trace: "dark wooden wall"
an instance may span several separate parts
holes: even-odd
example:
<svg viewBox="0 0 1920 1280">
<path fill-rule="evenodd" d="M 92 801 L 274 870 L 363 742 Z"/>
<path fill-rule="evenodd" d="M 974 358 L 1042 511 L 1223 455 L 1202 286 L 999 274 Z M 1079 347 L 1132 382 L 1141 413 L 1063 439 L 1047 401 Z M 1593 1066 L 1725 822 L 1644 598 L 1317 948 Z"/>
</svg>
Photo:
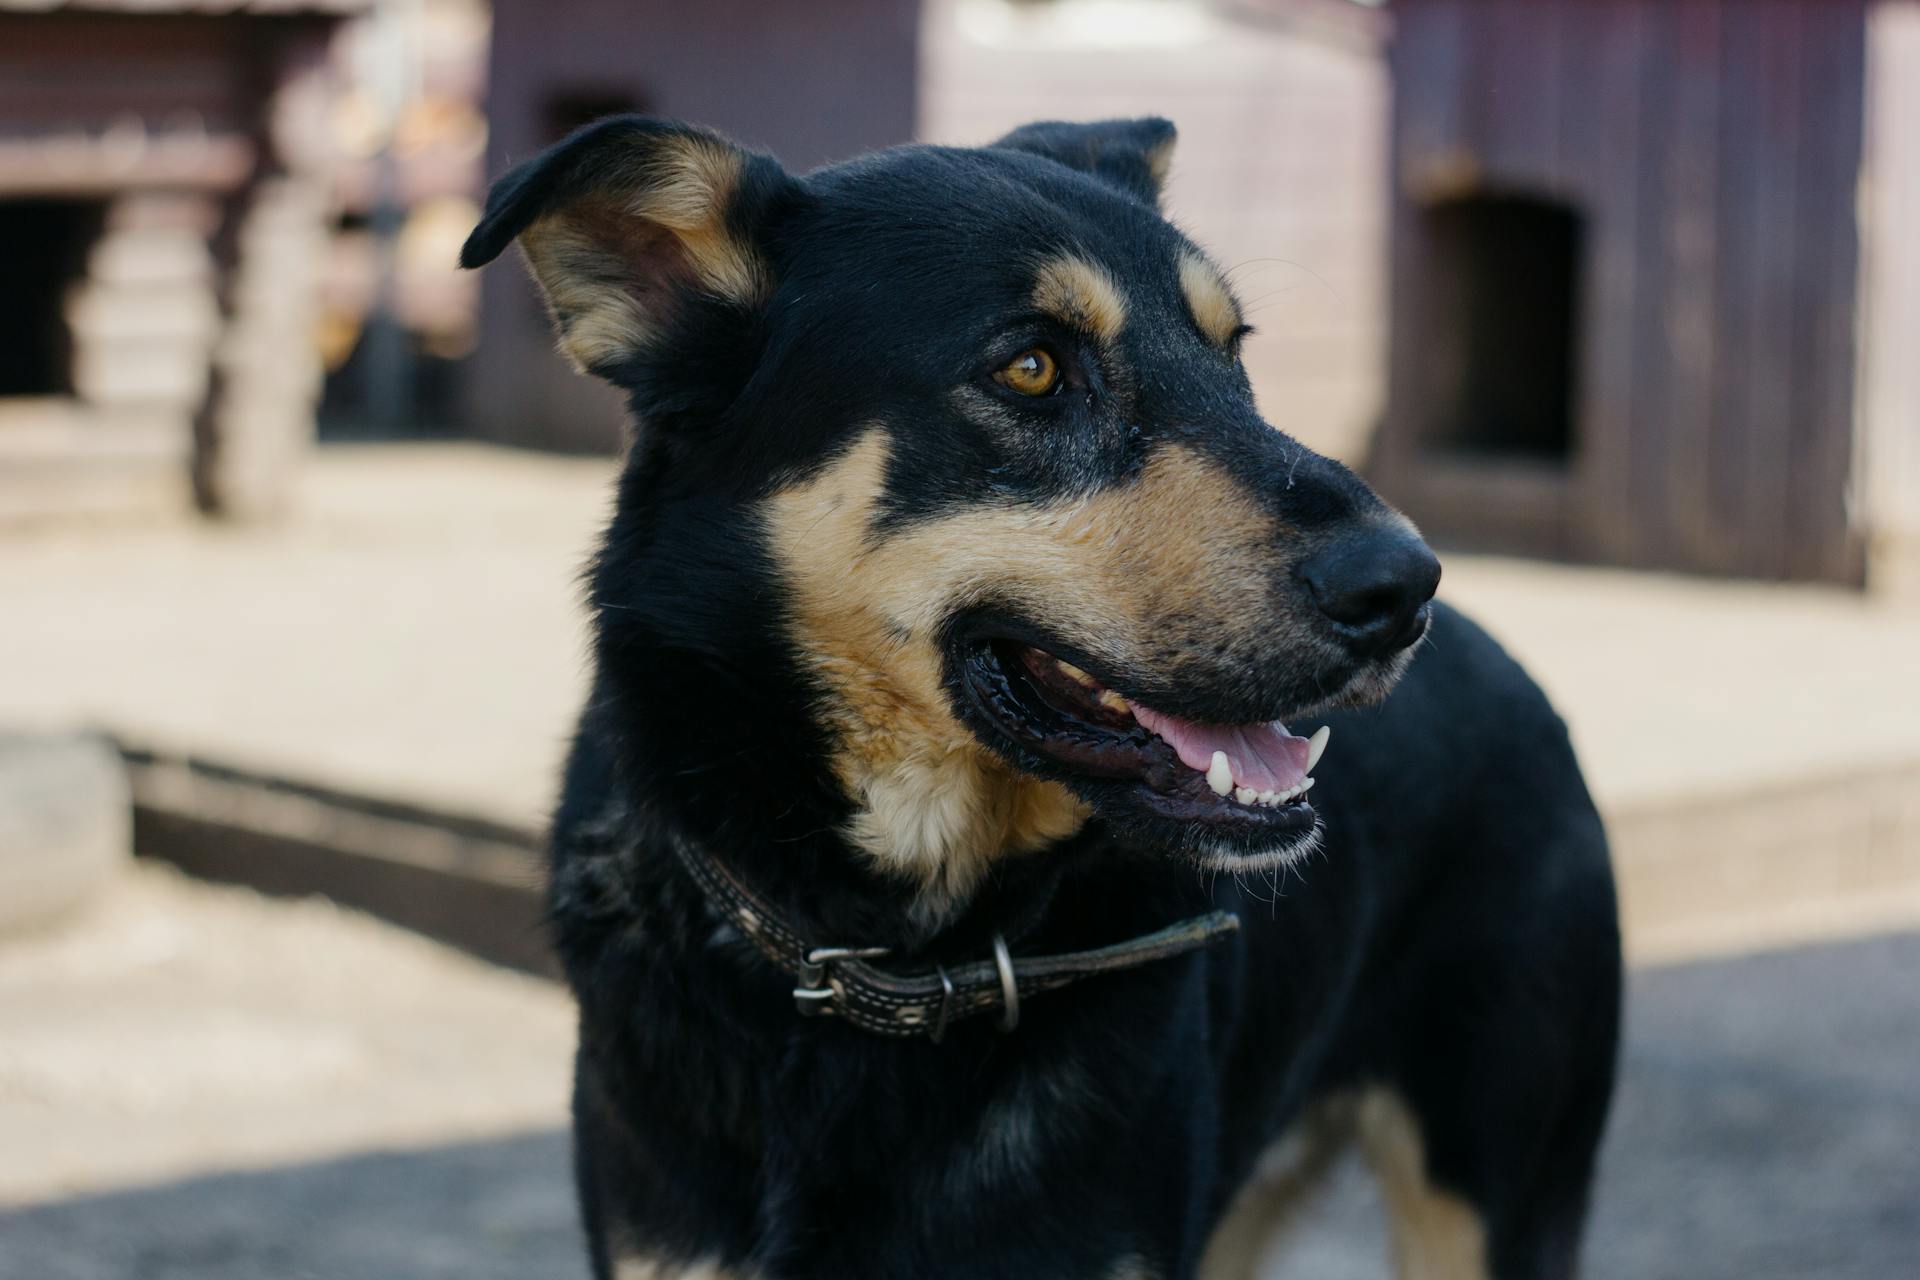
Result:
<svg viewBox="0 0 1920 1280">
<path fill-rule="evenodd" d="M 1395 189 L 1389 410 L 1372 461 L 1379 483 L 1435 534 L 1516 549 L 1628 564 L 1772 577 L 1859 581 L 1863 554 L 1846 506 L 1852 455 L 1858 241 L 1854 201 L 1862 154 L 1866 0 L 1400 0 L 1392 52 Z M 1572 453 L 1564 466 L 1451 453 L 1421 438 L 1433 374 L 1421 361 L 1437 311 L 1426 210 L 1430 203 L 1473 193 L 1545 197 L 1570 204 L 1584 219 L 1576 318 Z"/>
<path fill-rule="evenodd" d="M 198 5 L 112 0 L 67 6 L 0 0 L 0 207 L 14 236 L 0 247 L 0 304 L 16 308 L 8 326 L 34 329 L 63 368 L 14 379 L 0 399 L 0 524 L 97 511 L 172 510 L 185 505 L 190 486 L 204 507 L 230 515 L 270 515 L 281 509 L 312 431 L 320 364 L 312 342 L 319 295 L 316 281 L 331 220 L 329 40 L 351 0 L 300 0 L 296 3 Z M 40 259 L 57 251 L 64 259 L 50 279 Z"/>
</svg>

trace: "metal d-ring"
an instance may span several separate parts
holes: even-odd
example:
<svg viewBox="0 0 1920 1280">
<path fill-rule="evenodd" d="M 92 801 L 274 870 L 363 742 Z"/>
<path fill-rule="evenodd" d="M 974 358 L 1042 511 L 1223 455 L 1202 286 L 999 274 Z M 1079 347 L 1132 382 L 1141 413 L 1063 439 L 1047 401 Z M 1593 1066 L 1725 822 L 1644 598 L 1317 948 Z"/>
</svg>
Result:
<svg viewBox="0 0 1920 1280">
<path fill-rule="evenodd" d="M 997 933 L 992 938 L 995 962 L 1000 982 L 1003 1001 L 1003 1013 L 999 1029 L 1004 1033 L 1014 1031 L 1019 1021 L 1019 997 L 1016 978 L 1010 954 L 1003 936 Z"/>
<path fill-rule="evenodd" d="M 931 1043 L 939 1044 L 943 1039 L 948 1022 L 951 1004 L 955 989 L 950 977 L 943 966 L 936 962 L 934 967 L 942 985 L 942 994 L 934 1026 L 930 1034 Z"/>
</svg>

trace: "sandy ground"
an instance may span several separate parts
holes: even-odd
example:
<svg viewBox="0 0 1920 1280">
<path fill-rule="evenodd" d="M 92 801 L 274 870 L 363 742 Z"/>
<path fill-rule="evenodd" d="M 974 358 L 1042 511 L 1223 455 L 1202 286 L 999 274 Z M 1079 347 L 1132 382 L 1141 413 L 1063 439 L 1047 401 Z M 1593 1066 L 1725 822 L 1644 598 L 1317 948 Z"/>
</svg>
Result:
<svg viewBox="0 0 1920 1280">
<path fill-rule="evenodd" d="M 346 790 L 528 825 L 543 823 L 556 770 L 583 689 L 586 645 L 577 582 L 608 501 L 612 464 L 463 445 L 323 449 L 303 477 L 299 509 L 282 525 L 238 528 L 203 522 L 51 529 L 0 539 L 0 592 L 8 617 L 0 632 L 0 721 L 18 726 L 93 724 L 132 740 Z"/>
<path fill-rule="evenodd" d="M 572 1035 L 568 1003 L 558 988 L 489 968 L 386 925 L 316 902 L 273 901 L 141 866 L 83 914 L 40 936 L 0 943 L 0 1277 L 42 1280 L 488 1280 L 585 1277 L 569 1186 L 562 1102 Z M 1920 1041 L 1920 934 L 1637 973 L 1624 1071 L 1589 1250 L 1588 1280 L 1881 1280 L 1910 1273 L 1920 1250 L 1920 1088 L 1911 1048 Z M 1387 1275 L 1377 1201 L 1351 1162 L 1273 1260 L 1266 1280 L 1370 1280 Z"/>
<path fill-rule="evenodd" d="M 541 822 L 583 683 L 585 643 L 576 580 L 609 504 L 612 464 L 460 444 L 323 448 L 303 476 L 300 507 L 283 525 L 245 529 L 190 523 L 144 528 L 51 529 L 1 540 L 0 722 L 65 726 L 90 721 L 147 743 L 344 789 L 532 825 Z M 1608 812 L 1762 784 L 1797 786 L 1870 767 L 1920 765 L 1920 611 L 1887 608 L 1844 591 L 1725 582 L 1448 554 L 1442 595 L 1472 612 L 1529 664 L 1570 720 L 1597 798 Z"/>
<path fill-rule="evenodd" d="M 562 1125 L 572 1018 L 564 994 L 320 902 L 272 902 L 141 868 L 64 928 L 0 944 L 0 1280 L 212 1280 L 580 1277 Z M 193 525 L 55 531 L 0 540 L 0 723 L 105 726 L 126 737 L 338 788 L 536 826 L 543 813 L 585 670 L 575 577 L 606 507 L 609 464 L 457 446 L 325 450 L 308 473 L 301 512 L 270 530 Z M 1637 973 L 1625 1076 L 1593 1237 L 1589 1278 L 1859 1278 L 1910 1274 L 1920 1242 L 1920 935 L 1911 934 Z M 1450 555 L 1444 594 L 1477 614 L 1532 667 L 1571 721 L 1597 796 L 1611 815 L 1764 784 L 1804 802 L 1820 779 L 1920 764 L 1920 618 L 1831 590 L 1742 585 Z M 1328 1280 L 1384 1275 L 1376 1215 L 1359 1174 L 1348 1169 L 1273 1275 Z M 1804 879 L 1792 866 L 1764 877 L 1790 899 Z"/>
<path fill-rule="evenodd" d="M 553 985 L 493 967 L 323 900 L 268 900 L 244 890 L 195 882 L 163 866 L 140 862 L 73 918 L 36 934 L 0 939 L 0 1205 L 189 1177 L 212 1170 L 269 1167 L 389 1147 L 417 1147 L 549 1127 L 563 1122 L 574 1019 L 564 994 Z"/>
</svg>

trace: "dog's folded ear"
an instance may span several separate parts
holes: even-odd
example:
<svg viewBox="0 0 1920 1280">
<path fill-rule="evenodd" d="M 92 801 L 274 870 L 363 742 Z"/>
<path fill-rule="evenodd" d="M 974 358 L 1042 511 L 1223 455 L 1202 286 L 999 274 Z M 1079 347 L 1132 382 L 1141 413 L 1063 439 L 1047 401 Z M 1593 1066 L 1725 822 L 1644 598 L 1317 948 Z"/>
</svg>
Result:
<svg viewBox="0 0 1920 1280">
<path fill-rule="evenodd" d="M 1156 208 L 1171 161 L 1177 134 L 1173 123 L 1158 116 L 1082 123 L 1054 121 L 1036 122 L 1020 127 L 991 145 L 996 148 L 1021 151 L 1042 156 L 1091 175 Z"/>
<path fill-rule="evenodd" d="M 483 218 L 462 247 L 460 265 L 471 269 L 492 261 L 517 237 L 552 313 L 562 351 L 583 371 L 611 377 L 626 362 L 662 340 L 692 308 L 717 306 L 750 311 L 764 302 L 772 289 L 771 271 L 761 240 L 767 220 L 798 186 L 772 158 L 743 150 L 705 129 L 639 116 L 617 116 L 591 124 L 502 177 L 491 189 Z"/>
</svg>

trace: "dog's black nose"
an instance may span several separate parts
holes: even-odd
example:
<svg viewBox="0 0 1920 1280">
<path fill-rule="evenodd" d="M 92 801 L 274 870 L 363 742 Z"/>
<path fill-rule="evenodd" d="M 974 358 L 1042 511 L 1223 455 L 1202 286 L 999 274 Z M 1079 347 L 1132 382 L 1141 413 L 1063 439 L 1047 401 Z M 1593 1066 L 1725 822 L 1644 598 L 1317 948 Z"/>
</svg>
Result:
<svg viewBox="0 0 1920 1280">
<path fill-rule="evenodd" d="M 1428 605 L 1441 578 L 1441 565 L 1429 547 L 1410 529 L 1398 522 L 1391 524 L 1374 524 L 1341 535 L 1309 556 L 1294 571 L 1306 586 L 1317 606 L 1356 653 L 1370 657 L 1386 656 L 1411 644 L 1424 632 Z"/>
</svg>

